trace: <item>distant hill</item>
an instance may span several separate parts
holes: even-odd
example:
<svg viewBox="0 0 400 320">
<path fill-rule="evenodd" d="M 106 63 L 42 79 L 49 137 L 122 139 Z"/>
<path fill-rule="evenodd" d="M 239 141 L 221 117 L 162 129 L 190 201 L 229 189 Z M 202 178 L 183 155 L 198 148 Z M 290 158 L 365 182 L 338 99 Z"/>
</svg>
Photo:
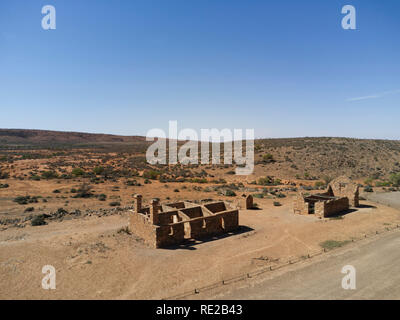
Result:
<svg viewBox="0 0 400 320">
<path fill-rule="evenodd" d="M 89 147 L 117 145 L 127 145 L 146 146 L 147 144 L 145 137 L 139 136 L 125 136 L 106 134 L 99 134 L 75 132 L 67 132 L 44 130 L 14 129 L 0 129 L 0 148 L 11 147 L 15 146 L 20 147 L 82 147 L 87 146 Z"/>
<path fill-rule="evenodd" d="M 267 172 L 278 173 L 282 176 L 292 177 L 298 175 L 302 178 L 305 176 L 310 177 L 314 176 L 318 177 L 329 176 L 333 177 L 344 174 L 354 178 L 363 177 L 373 177 L 377 179 L 385 177 L 394 172 L 400 172 L 400 141 L 396 140 L 380 140 L 364 139 L 342 138 L 310 138 L 271 139 L 267 139 L 257 140 L 256 144 L 259 166 Z M 274 161 L 261 161 L 266 154 L 272 155 Z"/>
<path fill-rule="evenodd" d="M 363 177 L 373 177 L 377 179 L 385 177 L 394 172 L 400 172 L 400 140 L 384 140 L 341 138 L 330 137 L 314 138 L 305 137 L 305 138 L 261 139 L 255 140 L 255 157 L 256 167 L 255 172 L 256 176 L 269 175 L 292 178 L 296 176 L 302 178 L 308 178 L 329 176 L 333 177 L 344 174 L 354 178 Z M 0 129 L 0 149 L 61 148 L 99 148 L 105 151 L 126 152 L 144 152 L 149 144 L 143 136 L 127 136 L 73 132 L 65 132 L 42 130 L 14 129 Z"/>
</svg>

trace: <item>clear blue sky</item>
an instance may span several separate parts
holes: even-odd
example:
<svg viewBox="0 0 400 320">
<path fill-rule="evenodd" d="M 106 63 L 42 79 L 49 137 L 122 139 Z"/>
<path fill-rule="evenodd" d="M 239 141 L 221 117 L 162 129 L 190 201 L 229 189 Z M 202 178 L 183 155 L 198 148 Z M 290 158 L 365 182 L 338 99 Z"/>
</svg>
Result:
<svg viewBox="0 0 400 320">
<path fill-rule="evenodd" d="M 168 120 L 178 120 L 179 128 L 254 128 L 257 137 L 332 136 L 400 139 L 400 0 L 283 0 L 279 1 L 255 0 L 129 0 L 123 1 L 95 0 L 42 1 L 1 0 L 0 5 L 0 128 L 23 128 L 110 133 L 129 135 L 145 135 L 150 128 L 168 128 Z M 41 7 L 48 4 L 56 6 L 57 30 L 44 31 L 41 27 Z M 341 8 L 347 4 L 355 5 L 357 12 L 357 30 L 343 30 L 341 26 Z"/>
</svg>

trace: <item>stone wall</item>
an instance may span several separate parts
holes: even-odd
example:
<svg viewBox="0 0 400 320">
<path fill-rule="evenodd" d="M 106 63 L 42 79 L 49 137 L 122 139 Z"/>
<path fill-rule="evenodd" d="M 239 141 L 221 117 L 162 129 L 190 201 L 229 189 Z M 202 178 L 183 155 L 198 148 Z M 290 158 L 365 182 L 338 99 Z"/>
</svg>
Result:
<svg viewBox="0 0 400 320">
<path fill-rule="evenodd" d="M 203 205 L 207 208 L 207 209 L 214 213 L 225 211 L 227 210 L 227 209 L 224 202 L 214 202 L 216 203 L 211 203 Z"/>
<path fill-rule="evenodd" d="M 238 210 L 233 210 L 215 214 L 215 215 L 204 217 L 198 217 L 187 221 L 183 221 L 165 226 L 160 226 L 157 230 L 157 247 L 162 247 L 179 244 L 186 238 L 189 238 L 198 240 L 236 230 L 239 227 Z M 190 234 L 185 234 L 185 224 L 190 225 Z"/>
<path fill-rule="evenodd" d="M 294 213 L 297 214 L 307 215 L 310 213 L 309 204 L 310 203 L 306 202 L 304 196 L 302 192 L 298 193 L 294 200 L 294 206 L 293 204 L 294 209 Z"/>
<path fill-rule="evenodd" d="M 347 197 L 349 200 L 350 205 L 354 207 L 358 207 L 359 205 L 359 186 L 348 178 L 348 177 L 343 176 L 337 178 L 330 183 L 329 186 L 336 197 Z"/>
<path fill-rule="evenodd" d="M 173 224 L 164 226 L 159 226 L 156 230 L 156 248 L 162 247 L 179 244 L 180 243 L 184 241 L 185 237 L 184 224 L 182 223 L 177 223 Z"/>
<path fill-rule="evenodd" d="M 180 220 L 179 217 L 177 209 L 176 211 L 162 212 L 158 213 L 158 224 L 161 225 L 165 225 L 169 224 L 174 223 L 173 217 L 175 216 L 178 221 Z"/>
<path fill-rule="evenodd" d="M 129 217 L 128 226 L 129 230 L 139 237 L 143 239 L 146 243 L 153 247 L 156 247 L 157 240 L 156 234 L 157 226 L 153 225 L 150 220 L 149 217 L 143 214 L 132 211 Z"/>
<path fill-rule="evenodd" d="M 315 214 L 323 218 L 331 216 L 336 215 L 349 209 L 349 200 L 346 196 L 342 198 L 332 200 L 322 201 L 315 203 Z"/>
</svg>

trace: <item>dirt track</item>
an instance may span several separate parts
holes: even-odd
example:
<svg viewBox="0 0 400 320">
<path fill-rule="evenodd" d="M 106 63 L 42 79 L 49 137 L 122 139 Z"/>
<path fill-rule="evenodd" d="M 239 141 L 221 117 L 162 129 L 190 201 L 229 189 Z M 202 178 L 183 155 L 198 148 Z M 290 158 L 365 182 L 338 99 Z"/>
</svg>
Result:
<svg viewBox="0 0 400 320">
<path fill-rule="evenodd" d="M 339 250 L 328 257 L 321 257 L 315 261 L 301 265 L 276 276 L 272 275 L 267 278 L 250 281 L 240 287 L 225 287 L 225 292 L 207 297 L 215 299 L 400 299 L 400 231 L 394 231 L 365 243 L 357 243 L 346 250 Z M 356 290 L 346 290 L 341 287 L 342 279 L 345 275 L 340 272 L 345 265 L 353 265 L 356 270 Z"/>
<path fill-rule="evenodd" d="M 365 196 L 372 201 L 380 203 L 395 208 L 400 209 L 400 192 L 391 192 L 387 193 L 374 193 L 367 195 Z"/>
</svg>

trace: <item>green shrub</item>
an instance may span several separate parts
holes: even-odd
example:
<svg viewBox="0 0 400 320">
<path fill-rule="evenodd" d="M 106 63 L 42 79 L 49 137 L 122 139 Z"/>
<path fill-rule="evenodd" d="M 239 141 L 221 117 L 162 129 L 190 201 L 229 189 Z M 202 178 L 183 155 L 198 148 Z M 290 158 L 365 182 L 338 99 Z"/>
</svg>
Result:
<svg viewBox="0 0 400 320">
<path fill-rule="evenodd" d="M 321 188 L 325 187 L 326 185 L 324 182 L 320 181 L 316 181 L 314 185 L 316 189 L 317 187 L 318 189 Z"/>
<path fill-rule="evenodd" d="M 281 203 L 280 202 L 274 201 L 273 204 L 275 206 L 281 206 Z"/>
<path fill-rule="evenodd" d="M 267 163 L 272 162 L 274 162 L 275 161 L 273 155 L 268 153 L 264 155 L 263 154 L 262 161 Z"/>
<path fill-rule="evenodd" d="M 0 179 L 8 179 L 9 177 L 9 173 L 0 171 Z"/>
<path fill-rule="evenodd" d="M 93 169 L 93 173 L 96 175 L 99 175 L 103 173 L 105 170 L 104 171 L 104 167 L 100 166 L 97 166 Z"/>
<path fill-rule="evenodd" d="M 325 183 L 325 185 L 327 185 L 334 179 L 332 177 L 328 176 L 324 176 L 323 179 Z"/>
<path fill-rule="evenodd" d="M 21 205 L 24 205 L 30 203 L 37 203 L 38 201 L 37 197 L 23 196 L 17 196 L 13 201 Z"/>
<path fill-rule="evenodd" d="M 364 188 L 364 192 L 373 192 L 373 188 L 371 186 L 367 186 Z"/>
<path fill-rule="evenodd" d="M 260 185 L 271 185 L 273 184 L 273 180 L 269 177 L 262 177 L 258 179 L 257 184 Z"/>
<path fill-rule="evenodd" d="M 377 181 L 375 184 L 376 187 L 387 187 L 391 186 L 392 183 L 389 181 Z"/>
<path fill-rule="evenodd" d="M 371 178 L 369 178 L 365 180 L 364 183 L 365 185 L 369 186 L 373 184 L 373 179 Z"/>
<path fill-rule="evenodd" d="M 327 250 L 330 250 L 336 248 L 341 247 L 351 242 L 352 241 L 347 240 L 343 241 L 329 240 L 327 240 L 321 243 L 320 244 L 321 247 Z"/>
<path fill-rule="evenodd" d="M 194 183 L 207 183 L 208 181 L 207 179 L 203 178 L 195 178 L 191 179 L 191 182 Z"/>
<path fill-rule="evenodd" d="M 400 171 L 399 173 L 395 173 L 391 175 L 389 179 L 393 186 L 395 187 L 399 187 L 400 185 Z"/>
<path fill-rule="evenodd" d="M 143 174 L 143 178 L 154 180 L 158 179 L 157 178 L 160 174 L 160 172 L 156 170 L 145 170 Z"/>
<path fill-rule="evenodd" d="M 35 217 L 31 220 L 31 225 L 34 226 L 46 225 L 48 223 L 45 220 L 46 216 L 44 215 L 39 215 Z"/>
<path fill-rule="evenodd" d="M 225 192 L 225 196 L 236 196 L 236 193 L 233 191 L 229 189 Z"/>
<path fill-rule="evenodd" d="M 76 195 L 72 198 L 89 198 L 93 196 L 93 195 L 91 192 L 92 187 L 88 184 L 87 183 L 83 183 L 79 188 L 76 193 Z"/>
<path fill-rule="evenodd" d="M 110 202 L 109 205 L 113 207 L 116 206 L 120 206 L 120 202 L 116 201 L 112 201 L 114 202 Z"/>
<path fill-rule="evenodd" d="M 79 168 L 74 168 L 71 173 L 72 173 L 72 175 L 76 176 L 80 176 L 84 175 L 85 171 L 83 169 Z"/>
<path fill-rule="evenodd" d="M 42 171 L 41 177 L 44 179 L 53 179 L 58 178 L 58 174 L 54 171 L 44 171 L 43 173 Z"/>
</svg>

